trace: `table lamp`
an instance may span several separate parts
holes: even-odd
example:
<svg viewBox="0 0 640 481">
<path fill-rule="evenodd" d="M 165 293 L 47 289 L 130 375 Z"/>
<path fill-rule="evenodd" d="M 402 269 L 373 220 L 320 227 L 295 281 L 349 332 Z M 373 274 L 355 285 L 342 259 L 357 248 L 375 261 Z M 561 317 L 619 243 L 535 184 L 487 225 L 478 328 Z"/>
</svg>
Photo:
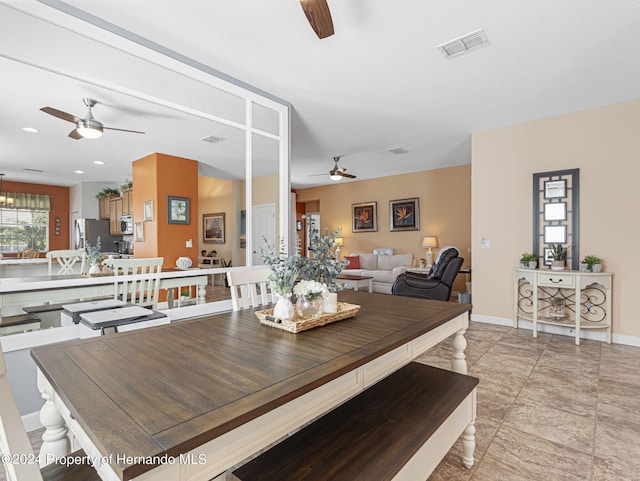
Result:
<svg viewBox="0 0 640 481">
<path fill-rule="evenodd" d="M 336 247 L 335 254 L 335 260 L 340 261 L 341 250 L 340 249 L 344 244 L 344 239 L 340 237 L 336 237 L 334 243 Z"/>
<path fill-rule="evenodd" d="M 433 263 L 433 255 L 432 248 L 438 248 L 437 236 L 424 236 L 422 242 L 422 247 L 429 250 L 426 252 L 427 268 L 431 268 Z"/>
</svg>

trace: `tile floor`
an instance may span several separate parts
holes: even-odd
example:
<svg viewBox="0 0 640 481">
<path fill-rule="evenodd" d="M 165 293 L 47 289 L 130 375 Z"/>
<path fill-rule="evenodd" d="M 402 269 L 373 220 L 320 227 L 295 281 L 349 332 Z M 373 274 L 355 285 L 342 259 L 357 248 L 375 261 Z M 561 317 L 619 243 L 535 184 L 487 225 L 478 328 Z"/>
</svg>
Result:
<svg viewBox="0 0 640 481">
<path fill-rule="evenodd" d="M 451 450 L 427 481 L 640 481 L 640 348 L 584 340 L 577 347 L 572 337 L 542 334 L 533 340 L 532 331 L 472 322 L 466 335 L 468 346 L 466 351 L 469 374 L 479 377 L 476 431 L 475 466 L 470 470 L 463 468 L 459 441 Z M 419 357 L 417 361 L 449 369 L 450 342 L 446 341 Z"/>
<path fill-rule="evenodd" d="M 538 339 L 532 339 L 532 331 L 472 322 L 466 336 L 468 344 L 466 352 L 470 375 L 479 376 L 475 465 L 470 471 L 462 466 L 460 442 L 455 445 L 427 481 L 640 481 L 640 348 L 582 340 L 581 346 L 575 346 L 573 338 L 541 333 Z M 416 359 L 421 362 L 448 369 L 451 349 L 448 340 Z M 29 433 L 35 450 L 39 448 L 42 430 Z M 0 481 L 4 481 L 4 472 L 0 471 Z"/>
</svg>

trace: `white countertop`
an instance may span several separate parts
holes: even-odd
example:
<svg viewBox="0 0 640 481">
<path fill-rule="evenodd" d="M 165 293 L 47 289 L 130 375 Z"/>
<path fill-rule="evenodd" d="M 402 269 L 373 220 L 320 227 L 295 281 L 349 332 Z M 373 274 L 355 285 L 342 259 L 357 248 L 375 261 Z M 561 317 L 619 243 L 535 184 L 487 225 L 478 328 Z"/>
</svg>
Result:
<svg viewBox="0 0 640 481">
<path fill-rule="evenodd" d="M 5 265 L 28 265 L 47 264 L 48 260 L 45 258 L 26 259 L 18 258 L 5 258 L 0 260 L 0 266 Z"/>
</svg>

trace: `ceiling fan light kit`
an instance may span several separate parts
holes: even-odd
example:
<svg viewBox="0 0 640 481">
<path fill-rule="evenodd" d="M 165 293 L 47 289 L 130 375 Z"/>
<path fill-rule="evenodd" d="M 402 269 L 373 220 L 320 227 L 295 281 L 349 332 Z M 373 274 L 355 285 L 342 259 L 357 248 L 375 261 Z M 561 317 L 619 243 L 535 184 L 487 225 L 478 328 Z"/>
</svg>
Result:
<svg viewBox="0 0 640 481">
<path fill-rule="evenodd" d="M 144 134 L 144 132 L 131 130 L 108 127 L 104 127 L 102 123 L 94 119 L 91 108 L 99 102 L 91 98 L 83 98 L 83 102 L 87 106 L 88 110 L 85 118 L 80 118 L 73 115 L 51 107 L 44 107 L 39 110 L 55 117 L 75 124 L 76 128 L 70 132 L 68 136 L 73 139 L 78 140 L 83 138 L 92 139 L 96 139 L 101 137 L 104 129 L 111 130 L 115 130 L 132 133 Z"/>
</svg>

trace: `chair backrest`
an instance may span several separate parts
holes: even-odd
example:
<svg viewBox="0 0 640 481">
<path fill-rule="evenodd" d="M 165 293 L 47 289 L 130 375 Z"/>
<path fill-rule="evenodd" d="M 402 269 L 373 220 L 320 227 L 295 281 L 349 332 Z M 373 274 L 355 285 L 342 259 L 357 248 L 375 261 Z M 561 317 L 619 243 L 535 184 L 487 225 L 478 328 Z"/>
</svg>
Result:
<svg viewBox="0 0 640 481">
<path fill-rule="evenodd" d="M 114 299 L 120 298 L 132 304 L 141 305 L 154 308 L 157 308 L 159 285 L 159 275 L 162 269 L 163 261 L 162 257 L 156 258 L 128 259 L 109 259 L 109 264 L 113 266 L 115 279 L 114 284 Z M 130 279 L 131 276 L 145 274 L 145 278 L 141 279 Z"/>
<path fill-rule="evenodd" d="M 271 271 L 267 268 L 262 268 L 258 269 L 227 272 L 227 276 L 228 282 L 231 292 L 233 310 L 238 310 L 251 307 L 256 307 L 272 303 L 274 299 L 271 292 L 268 287 L 268 280 L 267 278 Z"/>
<path fill-rule="evenodd" d="M 55 250 L 47 252 L 46 257 L 48 261 L 48 274 L 53 276 L 53 265 L 54 261 L 57 261 L 58 267 L 57 275 L 79 273 L 83 273 L 85 268 L 86 252 L 81 249 L 77 250 Z M 74 267 L 77 261 L 80 261 L 80 268 L 79 272 L 76 272 Z"/>
<path fill-rule="evenodd" d="M 25 249 L 19 253 L 19 257 L 25 259 L 34 259 L 39 257 L 39 251 L 36 249 Z"/>
<path fill-rule="evenodd" d="M 444 273 L 441 278 L 441 282 L 445 284 L 450 287 L 452 286 L 455 279 L 465 259 L 461 257 L 456 257 L 451 259 L 445 268 Z"/>
<path fill-rule="evenodd" d="M 29 459 L 33 454 L 32 448 L 21 418 L 6 375 L 6 366 L 3 352 L 0 348 L 0 454 L 10 456 L 23 455 L 25 459 Z M 39 469 L 38 463 L 6 463 L 3 456 L 3 464 L 9 481 L 42 481 L 42 476 Z"/>
</svg>

